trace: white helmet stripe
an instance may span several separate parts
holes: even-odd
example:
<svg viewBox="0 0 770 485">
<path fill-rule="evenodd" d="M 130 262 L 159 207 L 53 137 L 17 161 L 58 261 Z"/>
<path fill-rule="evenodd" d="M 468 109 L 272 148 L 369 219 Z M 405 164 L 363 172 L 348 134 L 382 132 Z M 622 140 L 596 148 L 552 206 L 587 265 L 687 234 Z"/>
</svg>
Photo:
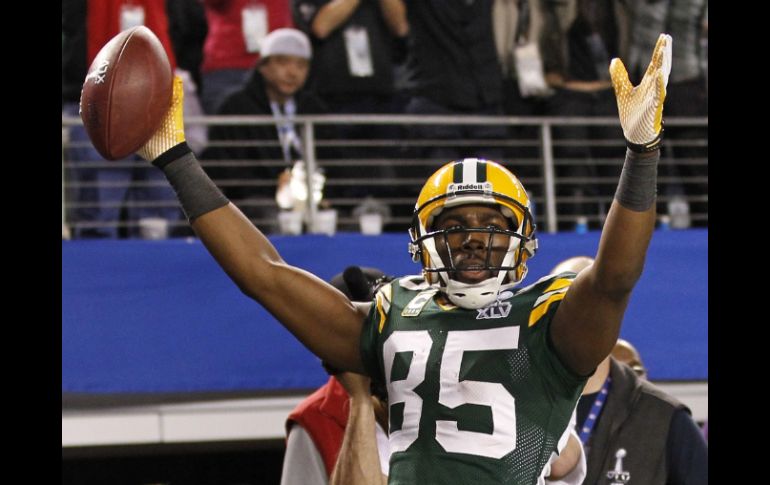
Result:
<svg viewBox="0 0 770 485">
<path fill-rule="evenodd" d="M 477 182 L 477 159 L 467 159 L 463 161 L 463 178 L 462 182 L 465 184 L 472 184 Z"/>
</svg>

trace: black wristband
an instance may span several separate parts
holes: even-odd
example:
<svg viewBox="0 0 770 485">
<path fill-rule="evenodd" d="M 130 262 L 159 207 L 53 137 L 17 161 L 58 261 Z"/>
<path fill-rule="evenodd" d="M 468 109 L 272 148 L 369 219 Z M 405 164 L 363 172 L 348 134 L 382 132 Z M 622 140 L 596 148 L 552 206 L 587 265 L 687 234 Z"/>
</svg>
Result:
<svg viewBox="0 0 770 485">
<path fill-rule="evenodd" d="M 634 211 L 643 212 L 649 209 L 655 202 L 657 185 L 657 167 L 660 156 L 659 152 L 644 155 L 635 153 L 629 149 L 626 154 L 626 158 L 615 195 L 615 199 L 624 207 Z"/>
<path fill-rule="evenodd" d="M 190 222 L 201 215 L 227 205 L 229 201 L 203 170 L 189 146 L 183 142 L 166 151 L 151 163 L 162 170 L 175 191 L 185 214 Z"/>
<path fill-rule="evenodd" d="M 187 154 L 193 152 L 186 142 L 181 142 L 165 152 L 152 161 L 153 165 L 162 170 L 170 163 L 178 159 Z"/>
</svg>

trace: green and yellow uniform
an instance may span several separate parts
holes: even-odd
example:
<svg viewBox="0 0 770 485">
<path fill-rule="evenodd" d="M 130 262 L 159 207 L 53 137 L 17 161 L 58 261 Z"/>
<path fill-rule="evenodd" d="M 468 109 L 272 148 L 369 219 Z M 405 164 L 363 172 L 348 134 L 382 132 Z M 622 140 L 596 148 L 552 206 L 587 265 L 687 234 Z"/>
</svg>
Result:
<svg viewBox="0 0 770 485">
<path fill-rule="evenodd" d="M 495 303 L 480 309 L 465 309 L 452 305 L 418 275 L 393 281 L 379 291 L 362 333 L 362 357 L 369 374 L 387 383 L 390 412 L 390 484 L 428 485 L 433 484 L 536 484 L 567 426 L 586 379 L 573 373 L 560 362 L 548 339 L 548 329 L 553 316 L 574 277 L 572 272 L 544 278 L 526 288 L 502 291 Z"/>
</svg>

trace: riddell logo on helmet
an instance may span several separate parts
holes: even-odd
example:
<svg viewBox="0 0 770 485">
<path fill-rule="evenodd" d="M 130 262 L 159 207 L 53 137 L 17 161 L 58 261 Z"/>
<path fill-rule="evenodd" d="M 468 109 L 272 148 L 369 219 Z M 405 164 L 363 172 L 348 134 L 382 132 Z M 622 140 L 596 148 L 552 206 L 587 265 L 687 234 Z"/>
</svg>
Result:
<svg viewBox="0 0 770 485">
<path fill-rule="evenodd" d="M 447 189 L 448 192 L 466 191 L 475 190 L 479 191 L 484 190 L 491 189 L 491 183 L 487 182 L 485 183 L 470 183 L 450 184 Z"/>
</svg>

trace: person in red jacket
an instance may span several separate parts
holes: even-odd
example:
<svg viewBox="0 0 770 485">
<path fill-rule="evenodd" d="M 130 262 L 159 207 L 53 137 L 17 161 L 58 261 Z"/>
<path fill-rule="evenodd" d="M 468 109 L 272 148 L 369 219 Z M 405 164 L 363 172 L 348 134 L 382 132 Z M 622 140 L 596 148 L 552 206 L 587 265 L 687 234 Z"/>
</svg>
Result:
<svg viewBox="0 0 770 485">
<path fill-rule="evenodd" d="M 174 191 L 164 186 L 163 177 L 139 163 L 140 158 L 133 155 L 117 163 L 107 163 L 89 142 L 83 126 L 78 125 L 68 128 L 69 142 L 64 153 L 67 165 L 68 182 L 70 183 L 68 220 L 74 238 L 100 238 L 141 237 L 140 221 L 145 218 L 163 218 L 171 228 L 181 219 L 181 211 L 171 204 L 163 204 L 175 200 Z M 78 117 L 80 89 L 88 68 L 102 47 L 121 31 L 143 25 L 155 34 L 163 46 L 173 71 L 177 66 L 169 30 L 169 21 L 164 0 L 69 0 L 63 13 L 63 29 L 78 35 L 78 44 L 70 45 L 77 38 L 68 36 L 64 40 L 63 61 L 76 60 L 77 64 L 70 64 L 72 70 L 68 72 L 69 92 L 65 103 L 63 95 L 62 115 Z M 68 46 L 76 50 L 68 52 Z"/>
<path fill-rule="evenodd" d="M 349 415 L 349 396 L 339 379 L 345 379 L 346 373 L 335 375 L 337 371 L 324 364 L 324 366 L 331 375 L 326 383 L 298 404 L 290 414 L 286 421 L 287 443 L 281 480 L 281 485 L 326 485 L 333 471 L 342 443 Z M 352 266 L 331 279 L 331 283 L 353 301 L 365 301 L 371 299 L 379 286 L 392 278 L 375 268 L 363 268 Z M 378 419 L 377 438 L 387 440 L 387 395 L 384 386 L 371 386 L 373 406 Z"/>
<path fill-rule="evenodd" d="M 203 58 L 201 64 L 201 103 L 205 113 L 211 115 L 216 114 L 219 106 L 229 92 L 241 86 L 245 81 L 260 57 L 261 40 L 270 32 L 280 28 L 293 27 L 288 0 L 203 0 L 208 29 L 203 48 Z"/>
<path fill-rule="evenodd" d="M 169 22 L 164 0 L 88 0 L 87 7 L 87 49 L 88 65 L 92 62 L 101 48 L 113 37 L 122 31 L 136 26 L 143 25 L 150 29 L 159 39 L 165 50 L 173 71 L 176 67 L 176 60 L 169 32 Z"/>
</svg>

